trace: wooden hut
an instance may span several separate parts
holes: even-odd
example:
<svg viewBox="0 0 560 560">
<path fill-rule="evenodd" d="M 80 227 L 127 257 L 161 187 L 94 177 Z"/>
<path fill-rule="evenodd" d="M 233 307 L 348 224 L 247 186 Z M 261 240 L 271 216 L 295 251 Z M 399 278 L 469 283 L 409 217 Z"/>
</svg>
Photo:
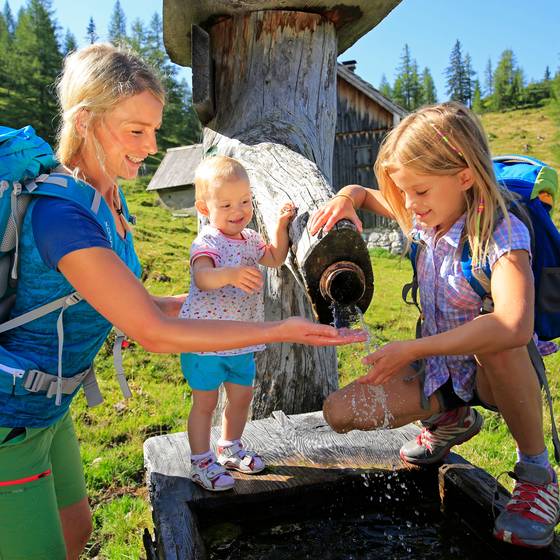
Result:
<svg viewBox="0 0 560 560">
<path fill-rule="evenodd" d="M 333 164 L 333 188 L 336 192 L 346 184 L 355 183 L 370 186 L 376 186 L 373 167 L 383 136 L 407 114 L 404 109 L 394 103 L 355 73 L 356 61 L 347 61 L 337 65 L 337 117 Z M 194 214 L 194 171 L 203 154 L 202 145 L 195 145 L 169 149 L 149 184 L 148 190 L 157 192 L 163 204 L 177 215 Z M 376 227 L 386 221 L 368 213 L 362 216 L 365 227 Z"/>
<path fill-rule="evenodd" d="M 194 215 L 196 212 L 194 208 L 194 178 L 195 170 L 202 157 L 203 151 L 202 144 L 185 146 L 168 149 L 164 158 L 155 173 L 147 189 L 149 191 L 156 191 L 162 203 L 176 215 Z"/>
</svg>

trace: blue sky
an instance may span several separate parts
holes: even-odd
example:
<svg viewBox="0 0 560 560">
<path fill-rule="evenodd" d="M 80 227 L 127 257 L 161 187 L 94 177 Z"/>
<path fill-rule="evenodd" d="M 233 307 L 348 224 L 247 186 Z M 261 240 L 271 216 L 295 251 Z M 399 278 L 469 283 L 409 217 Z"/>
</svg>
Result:
<svg viewBox="0 0 560 560">
<path fill-rule="evenodd" d="M 542 79 L 547 64 L 554 73 L 560 66 L 560 0 L 462 0 L 404 0 L 381 23 L 340 56 L 340 60 L 356 59 L 358 64 L 356 73 L 377 87 L 383 74 L 393 83 L 404 44 L 408 44 L 420 68 L 429 67 L 434 78 L 439 98 L 445 98 L 445 79 L 443 74 L 448 63 L 451 50 L 457 38 L 461 41 L 464 53 L 469 53 L 481 80 L 489 57 L 494 67 L 504 49 L 511 48 L 524 71 L 526 79 Z M 116 0 L 95 0 L 91 3 L 80 0 L 51 0 L 56 19 L 63 29 L 70 28 L 80 45 L 85 43 L 85 31 L 90 15 L 94 18 L 101 39 L 106 38 L 109 18 Z M 161 12 L 162 0 L 120 0 L 129 24 L 138 17 L 147 23 L 155 11 Z M 28 0 L 8 0 L 14 14 Z M 185 75 L 190 83 L 190 71 L 186 70 Z"/>
</svg>

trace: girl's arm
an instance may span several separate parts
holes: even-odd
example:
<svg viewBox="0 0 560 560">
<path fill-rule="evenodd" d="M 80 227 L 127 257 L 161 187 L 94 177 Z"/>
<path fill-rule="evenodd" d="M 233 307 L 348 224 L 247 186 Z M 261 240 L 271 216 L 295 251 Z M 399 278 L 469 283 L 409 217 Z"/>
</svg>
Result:
<svg viewBox="0 0 560 560">
<path fill-rule="evenodd" d="M 214 351 L 231 349 L 263 343 L 292 342 L 316 345 L 334 345 L 364 340 L 364 332 L 356 335 L 348 333 L 340 334 L 331 326 L 314 324 L 302 318 L 292 318 L 283 321 L 269 322 L 255 322 L 184 320 L 166 316 L 155 303 L 143 286 L 113 251 L 105 248 L 94 247 L 71 252 L 60 259 L 57 267 L 84 299 L 109 321 L 151 352 L 171 352 Z"/>
<path fill-rule="evenodd" d="M 534 328 L 534 282 L 528 254 L 525 250 L 515 250 L 500 257 L 492 269 L 491 282 L 491 290 L 495 312 L 478 316 L 474 320 L 446 332 L 414 340 L 391 342 L 362 361 L 373 366 L 360 382 L 382 384 L 403 367 L 418 359 L 436 355 L 482 355 L 524 346 L 531 340 Z"/>
<path fill-rule="evenodd" d="M 379 190 L 367 188 L 357 185 L 347 185 L 340 190 L 332 199 L 314 213 L 310 219 L 308 226 L 310 232 L 313 236 L 322 226 L 325 233 L 331 230 L 338 221 L 345 219 L 352 221 L 360 232 L 362 231 L 362 225 L 355 209 L 364 209 L 385 217 L 394 218 L 391 210 L 387 202 L 382 194 Z"/>
<path fill-rule="evenodd" d="M 275 268 L 279 267 L 285 262 L 289 247 L 289 235 L 288 230 L 289 224 L 295 214 L 296 209 L 293 203 L 288 203 L 282 206 L 276 227 L 272 234 L 271 243 L 267 246 L 264 254 L 258 263 L 264 266 Z"/>
</svg>

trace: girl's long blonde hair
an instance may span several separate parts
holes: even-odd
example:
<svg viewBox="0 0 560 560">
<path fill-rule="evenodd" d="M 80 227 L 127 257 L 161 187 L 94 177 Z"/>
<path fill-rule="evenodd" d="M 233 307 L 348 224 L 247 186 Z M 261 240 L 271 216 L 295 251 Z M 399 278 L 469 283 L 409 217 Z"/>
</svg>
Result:
<svg viewBox="0 0 560 560">
<path fill-rule="evenodd" d="M 72 164 L 81 148 L 85 139 L 83 134 L 79 134 L 77 128 L 77 118 L 80 112 L 84 110 L 88 112 L 88 135 L 98 121 L 118 103 L 126 98 L 148 90 L 163 103 L 165 98 L 164 90 L 155 70 L 131 51 L 106 43 L 98 43 L 83 48 L 68 55 L 65 60 L 63 71 L 57 83 L 57 89 L 61 114 L 61 123 L 58 133 L 58 142 L 57 155 L 59 162 L 73 169 L 76 174 L 79 170 Z M 94 144 L 98 158 L 103 168 L 104 154 L 101 145 L 93 137 Z"/>
<path fill-rule="evenodd" d="M 489 146 L 483 129 L 477 117 L 463 105 L 455 102 L 448 102 L 422 108 L 406 117 L 387 135 L 382 144 L 374 168 L 381 192 L 388 202 L 399 225 L 408 236 L 412 228 L 412 214 L 406 209 L 402 194 L 390 177 L 390 173 L 403 166 L 418 174 L 431 175 L 453 175 L 468 167 L 475 177 L 473 187 L 465 191 L 466 211 L 465 234 L 471 249 L 473 270 L 482 267 L 486 261 L 498 217 L 502 214 L 510 227 L 507 205 L 511 195 L 499 187 L 493 169 Z"/>
</svg>

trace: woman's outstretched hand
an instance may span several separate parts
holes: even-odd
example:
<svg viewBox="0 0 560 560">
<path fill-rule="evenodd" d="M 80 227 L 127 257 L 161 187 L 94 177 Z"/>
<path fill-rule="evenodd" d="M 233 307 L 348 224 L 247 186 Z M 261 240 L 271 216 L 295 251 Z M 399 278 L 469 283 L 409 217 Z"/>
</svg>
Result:
<svg viewBox="0 0 560 560">
<path fill-rule="evenodd" d="M 332 346 L 363 342 L 367 339 L 367 333 L 362 330 L 338 329 L 331 326 L 315 323 L 301 317 L 291 317 L 281 322 L 280 341 L 289 342 L 317 346 Z"/>
<path fill-rule="evenodd" d="M 385 383 L 395 374 L 419 358 L 414 352 L 414 341 L 408 341 L 396 341 L 387 344 L 361 360 L 363 364 L 371 366 L 367 374 L 357 379 L 357 383 L 377 385 L 381 385 Z"/>
<path fill-rule="evenodd" d="M 362 233 L 362 224 L 355 210 L 351 201 L 345 197 L 340 196 L 333 198 L 320 208 L 313 213 L 308 223 L 308 228 L 311 235 L 315 235 L 322 227 L 325 234 L 328 233 L 334 226 L 337 222 L 343 219 L 348 219 L 354 224 L 359 232 Z"/>
</svg>

